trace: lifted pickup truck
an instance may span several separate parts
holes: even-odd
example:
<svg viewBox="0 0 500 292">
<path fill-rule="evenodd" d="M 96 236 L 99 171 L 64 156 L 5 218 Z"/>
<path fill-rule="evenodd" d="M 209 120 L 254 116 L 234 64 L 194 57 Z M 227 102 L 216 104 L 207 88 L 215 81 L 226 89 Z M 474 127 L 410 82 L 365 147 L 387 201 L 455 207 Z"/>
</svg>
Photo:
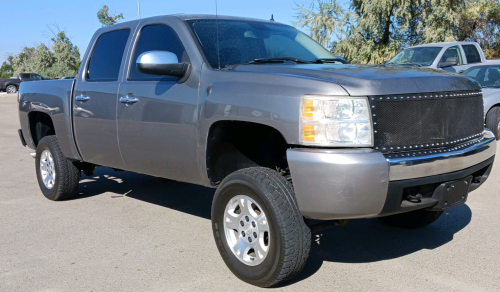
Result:
<svg viewBox="0 0 500 292">
<path fill-rule="evenodd" d="M 254 285 L 268 287 L 290 279 L 301 271 L 309 255 L 312 232 L 333 225 L 343 225 L 348 219 L 380 217 L 386 223 L 409 228 L 423 227 L 438 219 L 445 209 L 464 203 L 469 193 L 484 183 L 492 167 L 497 140 L 483 124 L 483 99 L 480 85 L 470 77 L 427 69 L 332 64 L 333 55 L 300 31 L 284 24 L 242 18 L 195 15 L 174 15 L 143 19 L 99 29 L 92 38 L 76 79 L 25 83 L 21 84 L 19 105 L 22 143 L 36 150 L 35 161 L 38 182 L 43 194 L 50 200 L 62 200 L 75 196 L 81 171 L 90 174 L 96 166 L 106 166 L 216 188 L 212 206 L 212 227 L 216 245 L 228 268 L 239 278 Z"/>
</svg>

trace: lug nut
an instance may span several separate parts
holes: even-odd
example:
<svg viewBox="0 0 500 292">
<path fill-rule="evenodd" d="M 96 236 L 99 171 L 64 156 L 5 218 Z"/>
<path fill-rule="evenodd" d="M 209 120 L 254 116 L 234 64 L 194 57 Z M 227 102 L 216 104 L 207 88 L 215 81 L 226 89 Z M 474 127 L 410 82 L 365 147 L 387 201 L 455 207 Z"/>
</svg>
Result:
<svg viewBox="0 0 500 292">
<path fill-rule="evenodd" d="M 249 222 L 249 217 L 247 216 L 245 216 L 246 221 Z"/>
<path fill-rule="evenodd" d="M 257 237 L 257 235 L 255 231 L 253 234 L 253 235 L 256 239 Z"/>
<path fill-rule="evenodd" d="M 244 223 L 241 219 L 240 224 L 242 226 L 244 226 Z"/>
<path fill-rule="evenodd" d="M 248 241 L 251 243 L 252 242 L 252 238 L 250 237 L 248 237 Z"/>
<path fill-rule="evenodd" d="M 242 236 L 245 237 L 246 235 L 244 231 L 242 231 Z"/>
<path fill-rule="evenodd" d="M 256 225 L 256 224 L 253 220 L 252 225 L 255 229 Z"/>
</svg>

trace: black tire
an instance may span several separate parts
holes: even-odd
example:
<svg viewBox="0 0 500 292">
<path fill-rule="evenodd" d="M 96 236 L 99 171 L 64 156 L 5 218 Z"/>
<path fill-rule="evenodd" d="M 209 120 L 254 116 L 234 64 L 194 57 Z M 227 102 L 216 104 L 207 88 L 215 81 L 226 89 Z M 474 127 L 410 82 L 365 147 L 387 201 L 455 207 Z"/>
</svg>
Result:
<svg viewBox="0 0 500 292">
<path fill-rule="evenodd" d="M 428 225 L 436 221 L 443 213 L 443 211 L 430 211 L 423 209 L 413 211 L 379 218 L 382 222 L 387 224 L 393 226 L 404 228 L 413 229 L 420 228 Z"/>
<path fill-rule="evenodd" d="M 9 93 L 16 93 L 17 91 L 17 87 L 14 85 L 8 85 L 6 88 L 6 92 Z"/>
<path fill-rule="evenodd" d="M 73 196 L 77 193 L 80 171 L 73 163 L 64 156 L 59 147 L 56 136 L 44 136 L 38 144 L 35 159 L 36 171 L 38 183 L 43 194 L 46 198 L 55 201 L 67 199 Z M 44 184 L 40 167 L 40 163 L 42 154 L 46 149 L 52 154 L 55 175 L 55 179 L 52 187 L 50 189 Z"/>
<path fill-rule="evenodd" d="M 305 223 L 297 205 L 292 184 L 277 172 L 270 169 L 259 167 L 253 167 L 237 171 L 229 175 L 223 180 L 215 194 L 212 206 L 212 227 L 216 244 L 223 259 L 230 270 L 240 279 L 250 284 L 261 287 L 270 287 L 291 279 L 303 269 L 309 255 L 311 240 L 311 232 Z M 270 228 L 269 250 L 266 258 L 259 265 L 251 266 L 244 263 L 237 258 L 229 247 L 224 230 L 225 209 L 231 199 L 242 194 L 252 198 L 262 209 L 266 216 Z"/>
<path fill-rule="evenodd" d="M 500 107 L 494 107 L 487 113 L 486 118 L 486 128 L 490 129 L 494 134 L 496 138 L 496 140 L 500 140 L 500 135 L 499 131 L 500 131 L 499 127 L 500 117 Z"/>
</svg>

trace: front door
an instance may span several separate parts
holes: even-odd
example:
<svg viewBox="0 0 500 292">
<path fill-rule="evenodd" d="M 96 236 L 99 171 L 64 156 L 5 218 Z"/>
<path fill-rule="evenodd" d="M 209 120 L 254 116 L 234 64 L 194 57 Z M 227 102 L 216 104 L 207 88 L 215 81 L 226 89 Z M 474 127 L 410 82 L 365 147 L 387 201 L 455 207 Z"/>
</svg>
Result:
<svg viewBox="0 0 500 292">
<path fill-rule="evenodd" d="M 137 71 L 136 61 L 140 54 L 149 51 L 168 51 L 176 54 L 179 61 L 189 63 L 189 59 L 183 45 L 174 30 L 169 26 L 157 22 L 143 27 L 139 34 L 135 48 L 131 55 L 130 69 L 126 80 L 120 85 L 119 94 L 120 101 L 117 107 L 118 120 L 117 124 L 120 148 L 127 169 L 147 174 L 188 182 L 196 182 L 197 177 L 192 175 L 194 171 L 198 172 L 197 153 L 197 113 L 198 79 L 193 73 L 185 80 L 170 76 L 156 76 L 143 74 Z"/>
<path fill-rule="evenodd" d="M 459 47 L 460 46 L 453 46 L 449 48 L 443 53 L 440 63 L 441 62 L 446 62 L 448 58 L 456 58 L 457 62 L 457 65 L 450 67 L 446 67 L 442 70 L 459 73 L 467 69 L 467 65 L 465 64 L 464 63 L 462 52 Z"/>
<path fill-rule="evenodd" d="M 116 122 L 116 110 L 119 81 L 120 69 L 125 49 L 131 29 L 121 29 L 102 34 L 96 41 L 83 75 L 77 81 L 73 98 L 73 113 L 75 137 L 78 147 L 84 161 L 100 165 L 118 168 L 123 168 L 124 164 L 121 158 L 118 144 Z"/>
</svg>

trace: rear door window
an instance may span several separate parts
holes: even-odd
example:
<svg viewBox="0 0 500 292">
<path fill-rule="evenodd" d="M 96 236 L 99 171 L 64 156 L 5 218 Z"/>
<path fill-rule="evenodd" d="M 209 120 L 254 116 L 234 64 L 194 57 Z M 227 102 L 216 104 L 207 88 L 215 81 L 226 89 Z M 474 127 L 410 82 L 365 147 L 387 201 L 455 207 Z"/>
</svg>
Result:
<svg viewBox="0 0 500 292">
<path fill-rule="evenodd" d="M 130 29 L 123 29 L 102 34 L 98 39 L 94 47 L 90 60 L 86 76 L 86 80 L 91 81 L 117 81 L 118 79 L 121 63 L 126 44 L 130 34 Z"/>
<path fill-rule="evenodd" d="M 169 26 L 161 24 L 147 25 L 141 30 L 139 38 L 136 45 L 135 51 L 133 55 L 132 64 L 129 80 L 178 80 L 178 78 L 173 76 L 156 76 L 140 73 L 137 68 L 136 62 L 138 57 L 142 54 L 149 51 L 166 51 L 174 53 L 177 57 L 179 62 L 190 62 L 185 49 L 174 30 Z"/>
<path fill-rule="evenodd" d="M 31 78 L 34 80 L 42 80 L 42 76 L 41 76 L 37 74 L 31 74 Z"/>
<path fill-rule="evenodd" d="M 468 64 L 475 63 L 479 63 L 481 62 L 481 58 L 478 50 L 476 46 L 474 45 L 462 45 L 463 49 L 465 53 Z"/>
</svg>

